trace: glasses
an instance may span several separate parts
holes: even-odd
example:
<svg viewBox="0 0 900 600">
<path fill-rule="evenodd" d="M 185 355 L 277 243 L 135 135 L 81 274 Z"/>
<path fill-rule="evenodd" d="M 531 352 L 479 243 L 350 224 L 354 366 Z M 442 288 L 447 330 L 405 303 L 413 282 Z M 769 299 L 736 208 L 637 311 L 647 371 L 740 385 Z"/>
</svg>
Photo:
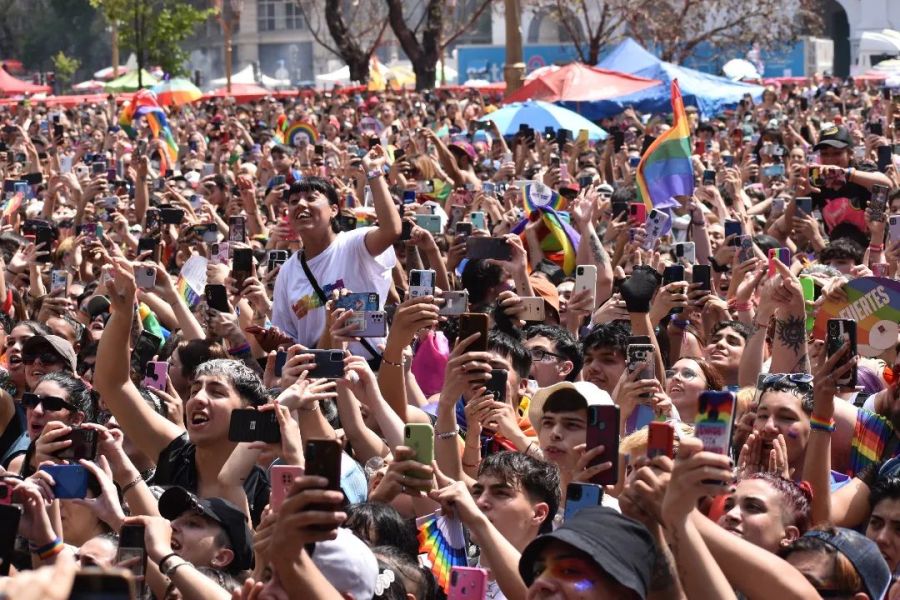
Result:
<svg viewBox="0 0 900 600">
<path fill-rule="evenodd" d="M 793 385 L 799 388 L 812 389 L 813 376 L 806 373 L 771 373 L 763 376 L 761 389 L 781 384 Z"/>
<path fill-rule="evenodd" d="M 550 362 L 554 359 L 562 360 L 562 359 L 566 358 L 562 356 L 543 349 L 536 348 L 529 351 L 533 361 L 538 362 Z"/>
<path fill-rule="evenodd" d="M 95 367 L 95 363 L 79 363 L 76 370 L 81 377 L 92 371 Z"/>
<path fill-rule="evenodd" d="M 47 365 L 61 364 L 65 361 L 58 355 L 51 352 L 45 352 L 34 355 L 22 355 L 22 362 L 27 365 L 33 364 L 36 360 L 40 360 L 42 364 Z"/>
<path fill-rule="evenodd" d="M 699 375 L 695 370 L 685 367 L 679 370 L 673 369 L 669 369 L 665 371 L 665 375 L 667 379 L 673 378 L 678 374 L 682 380 L 686 381 L 690 381 L 698 377 Z"/>
<path fill-rule="evenodd" d="M 77 407 L 65 400 L 61 398 L 53 396 L 42 396 L 32 393 L 24 393 L 22 397 L 22 403 L 26 408 L 33 409 L 40 405 L 47 411 L 54 412 L 65 409 L 72 411 L 77 411 Z"/>
</svg>

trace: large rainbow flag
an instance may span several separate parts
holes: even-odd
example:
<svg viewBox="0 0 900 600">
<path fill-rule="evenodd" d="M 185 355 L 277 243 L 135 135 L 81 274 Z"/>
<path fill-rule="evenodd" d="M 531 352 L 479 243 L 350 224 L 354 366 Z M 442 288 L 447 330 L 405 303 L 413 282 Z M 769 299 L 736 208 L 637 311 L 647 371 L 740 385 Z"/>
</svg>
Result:
<svg viewBox="0 0 900 600">
<path fill-rule="evenodd" d="M 527 244 L 524 238 L 524 229 L 529 221 L 542 221 L 537 233 L 546 258 L 559 266 L 568 275 L 572 274 L 576 265 L 576 252 L 581 237 L 559 213 L 566 205 L 565 198 L 541 182 L 533 181 L 523 185 L 521 194 L 525 218 L 513 228 L 512 232 L 522 237 L 527 249 Z"/>
<path fill-rule="evenodd" d="M 690 196 L 694 192 L 694 174 L 691 160 L 690 127 L 677 80 L 673 80 L 671 85 L 672 103 L 674 118 L 672 127 L 656 139 L 647 149 L 643 155 L 637 168 L 636 177 L 639 197 L 649 210 L 654 208 L 663 209 L 678 207 L 679 203 L 673 196 L 685 195 Z"/>
<path fill-rule="evenodd" d="M 143 117 L 146 121 L 154 138 L 162 140 L 164 163 L 164 167 L 173 168 L 177 160 L 178 147 L 167 121 L 166 114 L 158 102 L 156 96 L 152 91 L 144 89 L 137 92 L 131 101 L 125 103 L 119 115 L 119 124 L 132 139 L 136 138 L 137 132 L 134 124 L 137 119 Z"/>
</svg>

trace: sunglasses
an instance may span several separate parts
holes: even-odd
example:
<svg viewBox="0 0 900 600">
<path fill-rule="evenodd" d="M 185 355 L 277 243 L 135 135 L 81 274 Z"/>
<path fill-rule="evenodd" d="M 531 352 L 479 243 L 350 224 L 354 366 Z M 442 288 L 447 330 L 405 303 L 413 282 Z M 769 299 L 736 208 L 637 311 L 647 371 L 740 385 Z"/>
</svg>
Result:
<svg viewBox="0 0 900 600">
<path fill-rule="evenodd" d="M 765 388 L 784 383 L 791 384 L 799 388 L 812 389 L 813 376 L 806 373 L 770 373 L 763 378 L 762 383 L 762 388 Z"/>
<path fill-rule="evenodd" d="M 40 403 L 46 411 L 55 412 L 64 409 L 66 409 L 74 412 L 78 410 L 74 405 L 61 398 L 53 396 L 42 396 L 32 393 L 24 393 L 22 397 L 22 402 L 25 407 L 31 409 L 35 409 Z"/>
<path fill-rule="evenodd" d="M 62 364 L 65 362 L 63 358 L 56 354 L 51 352 L 45 352 L 34 355 L 22 355 L 22 362 L 28 365 L 33 364 L 36 360 L 40 360 L 42 364 L 49 365 L 58 364 Z"/>
</svg>

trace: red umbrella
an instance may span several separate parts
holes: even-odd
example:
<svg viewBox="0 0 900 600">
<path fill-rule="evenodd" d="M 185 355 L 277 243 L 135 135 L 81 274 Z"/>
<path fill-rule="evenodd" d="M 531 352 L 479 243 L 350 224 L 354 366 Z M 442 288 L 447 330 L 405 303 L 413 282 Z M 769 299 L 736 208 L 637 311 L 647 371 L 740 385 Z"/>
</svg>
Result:
<svg viewBox="0 0 900 600">
<path fill-rule="evenodd" d="M 528 100 L 540 100 L 548 102 L 568 101 L 573 102 L 585 102 L 610 99 L 630 94 L 659 85 L 660 81 L 594 67 L 579 63 L 571 63 L 558 69 L 549 71 L 527 83 L 518 90 L 505 98 L 504 102 L 520 102 Z"/>
<path fill-rule="evenodd" d="M 5 69 L 0 68 L 0 96 L 7 95 L 12 95 L 29 93 L 31 94 L 45 92 L 47 93 L 52 92 L 50 86 L 37 85 L 24 81 L 18 79 L 9 74 Z"/>
<path fill-rule="evenodd" d="M 204 98 L 216 97 L 214 98 L 233 97 L 239 102 L 244 102 L 258 100 L 266 97 L 272 95 L 272 92 L 264 88 L 254 84 L 248 84 L 232 83 L 230 94 L 227 90 L 227 86 L 222 87 L 215 90 L 204 95 Z"/>
</svg>

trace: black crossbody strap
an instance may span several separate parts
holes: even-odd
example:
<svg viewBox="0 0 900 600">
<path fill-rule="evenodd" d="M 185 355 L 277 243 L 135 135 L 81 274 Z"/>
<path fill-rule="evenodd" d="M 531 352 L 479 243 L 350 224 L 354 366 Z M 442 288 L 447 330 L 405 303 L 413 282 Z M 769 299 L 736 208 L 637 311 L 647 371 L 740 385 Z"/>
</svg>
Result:
<svg viewBox="0 0 900 600">
<path fill-rule="evenodd" d="M 307 278 L 324 307 L 327 302 L 327 297 L 308 265 L 305 257 L 305 253 L 301 250 L 299 258 L 301 266 Z M 369 342 L 366 338 L 358 338 L 360 343 L 373 358 L 376 362 L 380 364 L 381 356 Z"/>
</svg>

